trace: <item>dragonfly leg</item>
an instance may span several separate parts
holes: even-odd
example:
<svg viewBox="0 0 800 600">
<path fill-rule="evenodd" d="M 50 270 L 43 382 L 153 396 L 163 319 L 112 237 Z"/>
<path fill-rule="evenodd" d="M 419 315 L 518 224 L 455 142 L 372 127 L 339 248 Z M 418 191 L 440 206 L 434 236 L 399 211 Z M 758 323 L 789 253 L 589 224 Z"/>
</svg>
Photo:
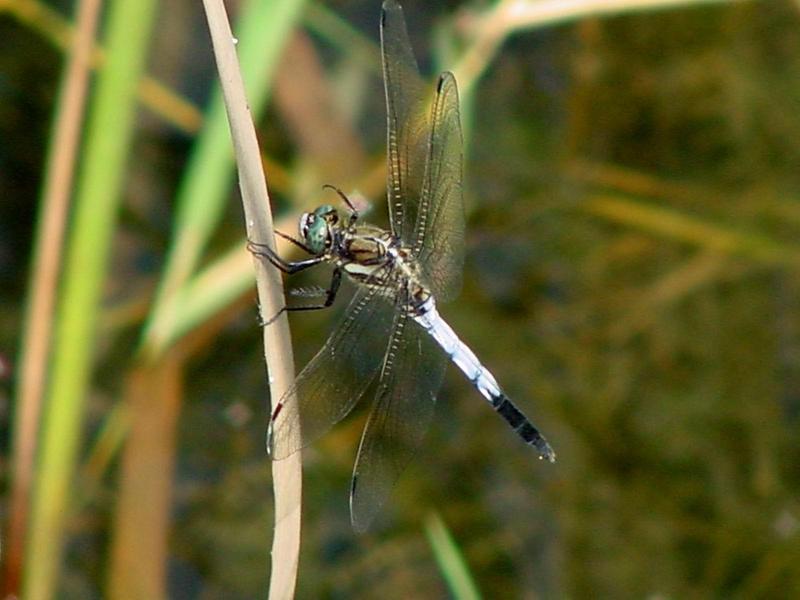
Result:
<svg viewBox="0 0 800 600">
<path fill-rule="evenodd" d="M 292 307 L 285 307 L 285 310 L 290 311 L 322 310 L 331 306 L 334 302 L 340 286 L 342 278 L 342 270 L 337 268 L 333 271 L 330 284 L 328 289 L 324 291 L 326 297 L 323 303 L 314 305 L 304 305 Z"/>
<path fill-rule="evenodd" d="M 308 246 L 302 242 L 289 235 L 284 233 L 276 229 L 272 231 L 280 237 L 288 241 L 297 247 L 309 254 L 314 255 L 314 254 Z M 260 253 L 263 249 L 269 250 L 269 245 L 255 242 L 248 240 L 248 248 L 256 254 Z"/>
<path fill-rule="evenodd" d="M 309 247 L 302 242 L 289 235 L 282 232 L 276 229 L 274 233 L 298 247 L 303 250 L 309 254 L 314 254 Z"/>
<path fill-rule="evenodd" d="M 279 256 L 267 245 L 248 241 L 247 247 L 250 252 L 259 257 L 265 258 L 274 266 L 283 272 L 291 275 L 321 263 L 326 259 L 322 256 L 314 256 L 310 258 L 298 261 L 286 261 Z M 308 250 L 299 242 L 290 238 L 286 237 L 304 249 Z"/>
<path fill-rule="evenodd" d="M 333 271 L 330 286 L 325 292 L 326 297 L 323 303 L 314 305 L 286 306 L 280 309 L 277 313 L 267 320 L 262 322 L 262 326 L 266 326 L 270 325 L 284 312 L 306 311 L 317 310 L 322 310 L 331 306 L 334 302 L 340 286 L 342 278 L 342 270 L 337 268 Z"/>
<path fill-rule="evenodd" d="M 351 213 L 349 220 L 349 225 L 352 226 L 359 218 L 359 214 L 357 210 L 350 200 L 342 190 L 330 184 L 323 185 L 323 189 L 327 188 L 333 190 L 345 203 L 349 208 Z"/>
</svg>

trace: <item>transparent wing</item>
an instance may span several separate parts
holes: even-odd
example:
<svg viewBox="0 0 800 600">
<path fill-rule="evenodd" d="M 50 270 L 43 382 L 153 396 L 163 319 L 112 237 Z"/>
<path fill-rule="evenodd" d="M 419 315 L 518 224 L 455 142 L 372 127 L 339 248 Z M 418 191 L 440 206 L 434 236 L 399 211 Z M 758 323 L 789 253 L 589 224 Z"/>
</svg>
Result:
<svg viewBox="0 0 800 600">
<path fill-rule="evenodd" d="M 383 69 L 387 107 L 387 162 L 388 166 L 387 189 L 391 225 L 393 233 L 405 242 L 413 239 L 423 182 L 426 153 L 430 129 L 426 107 L 424 88 L 409 40 L 402 9 L 394 0 L 387 0 L 382 4 L 381 39 Z"/>
<path fill-rule="evenodd" d="M 451 73 L 445 72 L 439 78 L 431 112 L 431 124 L 424 180 L 418 210 L 418 220 L 414 240 L 405 239 L 410 243 L 417 258 L 425 280 L 438 300 L 446 301 L 457 296 L 461 289 L 464 254 L 465 221 L 462 192 L 463 164 L 463 147 L 456 80 Z"/>
<path fill-rule="evenodd" d="M 424 279 L 439 300 L 445 301 L 456 296 L 460 290 L 464 255 L 464 216 L 462 195 L 463 149 L 456 81 L 451 73 L 444 73 L 439 79 L 431 111 L 427 110 L 427 98 L 409 40 L 402 9 L 394 0 L 386 0 L 383 5 L 381 28 L 382 51 L 388 122 L 387 148 L 388 178 L 387 186 L 392 232 L 411 247 L 420 263 Z"/>
<path fill-rule="evenodd" d="M 350 412 L 378 372 L 384 360 L 393 314 L 393 300 L 387 296 L 387 290 L 376 287 L 362 288 L 356 293 L 339 324 L 322 348 L 304 368 L 273 410 L 267 437 L 267 447 L 271 457 L 276 460 L 283 459 L 316 440 Z M 296 410 L 291 410 L 290 404 L 296 404 Z"/>
<path fill-rule="evenodd" d="M 398 311 L 389 347 L 376 394 L 376 399 L 363 434 L 353 476 L 350 499 L 352 524 L 356 531 L 365 531 L 388 496 L 396 481 L 417 450 L 432 419 L 436 395 L 441 384 L 446 365 L 446 357 L 434 340 L 410 318 L 407 311 Z"/>
</svg>

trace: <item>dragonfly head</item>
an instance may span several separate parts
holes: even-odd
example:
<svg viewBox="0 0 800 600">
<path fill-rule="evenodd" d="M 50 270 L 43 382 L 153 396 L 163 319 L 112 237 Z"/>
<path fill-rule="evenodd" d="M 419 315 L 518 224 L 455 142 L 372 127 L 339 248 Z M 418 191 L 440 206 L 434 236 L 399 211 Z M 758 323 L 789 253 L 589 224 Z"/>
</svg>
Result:
<svg viewBox="0 0 800 600">
<path fill-rule="evenodd" d="M 300 217 L 299 224 L 299 233 L 301 238 L 310 250 L 315 254 L 321 254 L 331 245 L 333 238 L 333 229 L 338 223 L 339 217 L 335 208 L 330 205 L 323 205 L 309 213 L 305 213 Z"/>
</svg>

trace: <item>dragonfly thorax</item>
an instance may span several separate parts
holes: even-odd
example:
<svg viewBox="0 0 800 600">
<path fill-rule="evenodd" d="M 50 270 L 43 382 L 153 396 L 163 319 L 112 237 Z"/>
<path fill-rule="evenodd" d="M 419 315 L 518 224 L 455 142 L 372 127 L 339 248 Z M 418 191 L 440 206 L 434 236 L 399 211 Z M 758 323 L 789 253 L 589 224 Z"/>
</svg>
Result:
<svg viewBox="0 0 800 600">
<path fill-rule="evenodd" d="M 344 231 L 342 236 L 336 238 L 331 250 L 339 264 L 343 267 L 346 273 L 358 281 L 365 283 L 374 283 L 373 275 L 379 272 L 385 272 L 387 267 L 393 266 L 395 241 L 388 232 L 380 228 L 364 224 Z"/>
<path fill-rule="evenodd" d="M 401 293 L 407 300 L 406 307 L 411 314 L 416 314 L 422 304 L 432 296 L 429 290 L 422 282 L 417 264 L 409 250 L 395 237 L 388 231 L 369 225 L 362 225 L 346 232 L 342 238 L 336 240 L 332 249 L 336 259 L 347 275 L 357 283 L 371 287 L 385 288 L 391 294 Z"/>
</svg>

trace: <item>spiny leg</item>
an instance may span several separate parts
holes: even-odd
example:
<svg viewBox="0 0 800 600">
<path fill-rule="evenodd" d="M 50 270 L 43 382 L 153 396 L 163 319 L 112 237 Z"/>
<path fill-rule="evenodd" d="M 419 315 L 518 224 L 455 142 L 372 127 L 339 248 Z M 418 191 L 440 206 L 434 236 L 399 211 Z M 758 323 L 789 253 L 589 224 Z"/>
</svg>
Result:
<svg viewBox="0 0 800 600">
<path fill-rule="evenodd" d="M 283 306 L 277 313 L 267 320 L 261 322 L 262 326 L 266 326 L 270 325 L 284 312 L 322 310 L 329 307 L 334 303 L 341 281 L 341 270 L 337 269 L 333 272 L 330 285 L 328 289 L 323 291 L 327 298 L 322 304 L 294 306 Z"/>
<path fill-rule="evenodd" d="M 290 242 L 294 245 L 298 247 L 303 250 L 309 254 L 315 254 L 311 250 L 307 245 L 291 236 L 280 231 L 276 229 L 274 233 L 280 237 Z"/>
<path fill-rule="evenodd" d="M 296 239 L 290 235 L 284 233 L 274 228 L 273 233 L 278 236 L 286 240 L 307 253 L 313 255 L 315 254 L 308 246 L 301 241 Z M 265 251 L 271 251 L 271 248 L 266 244 L 255 242 L 248 239 L 248 249 L 255 254 L 260 255 Z"/>
<path fill-rule="evenodd" d="M 254 242 L 248 240 L 247 249 L 256 256 L 267 259 L 272 265 L 288 275 L 294 274 L 324 262 L 324 256 L 315 256 L 299 261 L 285 261 L 267 245 Z M 334 273 L 330 288 L 327 292 L 326 305 L 332 304 L 339 286 L 341 275 Z M 310 310 L 315 307 L 298 307 L 294 308 L 285 306 L 267 320 L 259 319 L 262 327 L 272 324 L 285 310 Z M 304 244 L 285 234 L 276 231 L 277 234 L 293 243 L 310 254 L 313 254 Z"/>
<path fill-rule="evenodd" d="M 264 244 L 248 241 L 247 246 L 248 250 L 256 256 L 265 258 L 274 266 L 285 273 L 291 275 L 321 263 L 325 260 L 324 256 L 314 256 L 310 258 L 298 261 L 287 261 L 283 259 L 268 246 Z M 284 236 L 288 239 L 303 249 L 311 253 L 302 243 L 288 236 Z M 279 234 L 283 237 L 285 234 Z"/>
<path fill-rule="evenodd" d="M 322 310 L 331 306 L 334 302 L 340 286 L 342 277 L 341 274 L 341 269 L 337 268 L 333 271 L 330 285 L 324 292 L 326 296 L 324 303 L 313 305 L 289 306 L 285 306 L 263 324 L 263 326 L 267 326 L 271 324 L 284 312 Z"/>
</svg>

